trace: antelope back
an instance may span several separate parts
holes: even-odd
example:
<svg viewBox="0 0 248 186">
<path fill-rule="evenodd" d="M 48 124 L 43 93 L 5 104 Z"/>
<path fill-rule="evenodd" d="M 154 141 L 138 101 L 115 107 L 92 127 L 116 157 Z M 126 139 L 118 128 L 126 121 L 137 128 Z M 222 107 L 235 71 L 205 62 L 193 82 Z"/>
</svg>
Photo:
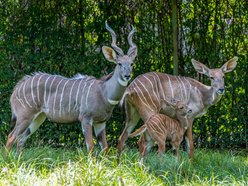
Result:
<svg viewBox="0 0 248 186">
<path fill-rule="evenodd" d="M 169 98 L 173 98 L 177 100 L 183 100 L 187 101 L 189 99 L 190 91 L 191 87 L 196 84 L 194 79 L 178 76 L 173 76 L 168 74 L 156 72 L 148 72 L 137 77 L 128 87 L 126 91 L 126 100 L 134 105 L 140 115 L 144 119 L 143 117 L 148 118 L 152 115 L 161 111 L 161 112 L 171 117 L 175 117 L 175 111 L 168 105 L 164 105 L 163 109 L 161 110 L 161 99 L 165 100 Z"/>
<path fill-rule="evenodd" d="M 96 82 L 96 78 L 89 76 L 78 75 L 72 78 L 66 78 L 61 76 L 42 73 L 36 73 L 31 76 L 26 76 L 22 81 L 17 84 L 11 97 L 11 105 L 15 112 L 26 112 L 35 113 L 41 111 L 46 112 L 47 117 L 56 121 L 72 121 L 77 120 L 80 108 L 83 104 L 86 109 L 89 105 L 89 94 L 91 91 L 92 87 Z M 23 107 L 23 109 L 17 108 L 19 107 Z"/>
<path fill-rule="evenodd" d="M 148 132 L 153 138 L 156 137 L 154 138 L 160 137 L 158 138 L 162 139 L 166 136 L 171 139 L 173 135 L 178 135 L 173 133 L 177 132 L 181 133 L 181 126 L 178 121 L 167 116 L 163 114 L 156 114 L 150 117 L 150 118 L 145 124 L 147 128 Z"/>
<path fill-rule="evenodd" d="M 219 95 L 222 95 L 224 88 L 224 73 L 232 71 L 235 67 L 237 63 L 237 57 L 234 57 L 224 64 L 221 68 L 217 69 L 210 69 L 205 66 L 199 62 L 192 60 L 192 64 L 198 72 L 207 75 L 211 78 L 211 86 L 207 86 L 194 79 L 187 77 L 168 75 L 170 74 L 155 72 L 150 72 L 140 75 L 135 79 L 131 83 L 126 91 L 125 96 L 126 101 L 133 105 L 143 120 L 145 120 L 154 114 L 159 112 L 161 107 L 161 99 L 166 99 L 166 97 L 172 98 L 185 101 L 187 105 L 192 107 L 193 112 L 199 113 L 203 112 L 203 114 L 205 113 L 204 109 L 215 103 L 215 102 L 219 100 Z M 191 94 L 196 95 L 190 91 L 195 87 L 198 89 L 197 93 L 202 100 L 199 106 L 193 106 L 196 98 L 192 97 Z M 161 111 L 167 115 L 174 118 L 175 116 L 175 111 L 169 107 L 165 108 Z M 210 92 L 211 88 L 213 88 L 214 92 Z"/>
</svg>

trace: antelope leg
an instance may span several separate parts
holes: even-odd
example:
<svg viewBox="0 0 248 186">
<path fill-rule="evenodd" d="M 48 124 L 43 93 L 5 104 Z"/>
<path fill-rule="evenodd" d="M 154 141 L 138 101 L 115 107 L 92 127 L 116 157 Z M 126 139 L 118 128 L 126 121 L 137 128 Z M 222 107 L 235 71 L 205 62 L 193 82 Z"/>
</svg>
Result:
<svg viewBox="0 0 248 186">
<path fill-rule="evenodd" d="M 26 129 L 17 139 L 17 148 L 19 153 L 20 153 L 27 139 L 38 129 L 45 120 L 46 118 L 46 116 L 44 112 L 40 112 L 36 114 L 33 119 L 31 123 Z"/>
<path fill-rule="evenodd" d="M 92 127 L 92 122 L 89 121 L 91 120 L 83 119 L 82 118 L 81 124 L 85 140 L 88 153 L 92 153 L 94 148 L 93 138 Z"/>
<path fill-rule="evenodd" d="M 106 124 L 104 121 L 104 123 L 96 124 L 94 126 L 94 131 L 97 138 L 99 144 L 102 150 L 104 150 L 106 153 L 108 149 L 108 146 L 106 138 L 106 132 L 105 128 Z"/>
<path fill-rule="evenodd" d="M 187 150 L 189 154 L 189 156 L 192 160 L 194 156 L 194 147 L 192 133 L 192 125 L 190 126 L 189 127 L 186 132 L 186 136 L 185 138 L 187 146 Z"/>
<path fill-rule="evenodd" d="M 118 140 L 117 153 L 118 151 L 118 158 L 119 158 L 123 149 L 125 142 L 128 138 L 129 135 L 133 130 L 137 124 L 140 118 L 139 113 L 138 114 L 137 110 L 127 103 L 126 106 L 126 122 L 125 127 L 121 135 Z"/>
</svg>

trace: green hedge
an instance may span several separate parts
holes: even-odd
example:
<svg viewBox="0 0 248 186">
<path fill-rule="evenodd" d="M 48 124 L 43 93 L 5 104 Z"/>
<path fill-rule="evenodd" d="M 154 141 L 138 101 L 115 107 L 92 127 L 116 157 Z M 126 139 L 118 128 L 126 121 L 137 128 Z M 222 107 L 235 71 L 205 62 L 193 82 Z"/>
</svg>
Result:
<svg viewBox="0 0 248 186">
<path fill-rule="evenodd" d="M 9 99 L 14 86 L 24 75 L 39 71 L 71 77 L 77 73 L 81 73 L 100 77 L 114 70 L 114 65 L 106 61 L 101 53 L 100 48 L 104 45 L 110 45 L 110 36 L 104 26 L 106 19 L 117 34 L 118 45 L 126 51 L 128 47 L 127 41 L 128 27 L 132 23 L 138 32 L 134 35 L 134 40 L 138 47 L 138 54 L 134 70 L 133 78 L 140 74 L 150 71 L 157 71 L 169 73 L 173 72 L 171 9 L 171 1 L 101 1 L 83 0 L 73 1 L 67 0 L 17 1 L 8 0 L 0 2 L 0 141 L 4 144 L 11 129 L 9 123 L 11 117 Z M 246 1 L 234 1 L 195 0 L 191 1 L 177 1 L 179 62 L 179 74 L 196 78 L 196 73 L 191 64 L 190 59 L 194 58 L 202 62 L 211 68 L 220 66 L 226 61 L 234 56 L 239 56 L 238 65 L 235 71 L 226 75 L 226 93 L 218 104 L 210 108 L 208 113 L 194 122 L 194 137 L 196 145 L 200 147 L 219 148 L 245 148 L 247 144 L 247 102 L 247 75 L 248 69 L 247 51 L 248 9 Z M 80 124 L 70 125 L 57 124 L 46 121 L 27 143 L 31 144 L 78 145 L 83 145 L 83 139 Z M 124 112 L 116 107 L 111 119 L 107 122 L 107 135 L 109 143 L 114 146 L 124 126 Z M 209 84 L 208 80 L 203 77 L 202 82 Z M 134 145 L 131 139 L 128 145 Z"/>
</svg>

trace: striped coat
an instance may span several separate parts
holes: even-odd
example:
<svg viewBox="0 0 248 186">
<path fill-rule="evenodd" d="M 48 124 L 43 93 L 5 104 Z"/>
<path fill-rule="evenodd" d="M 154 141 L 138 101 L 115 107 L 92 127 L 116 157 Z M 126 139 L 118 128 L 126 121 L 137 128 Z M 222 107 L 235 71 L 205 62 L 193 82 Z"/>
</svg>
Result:
<svg viewBox="0 0 248 186">
<path fill-rule="evenodd" d="M 100 91 L 102 87 L 103 81 L 97 79 L 91 76 L 77 74 L 75 77 L 69 78 L 57 75 L 52 75 L 44 73 L 36 73 L 31 76 L 26 76 L 19 82 L 15 88 L 11 97 L 10 101 L 15 113 L 15 109 L 18 105 L 18 103 L 27 111 L 33 112 L 33 110 L 38 110 L 44 112 L 48 118 L 52 121 L 57 122 L 68 123 L 78 121 L 80 111 L 84 115 L 90 114 L 90 111 L 96 109 L 93 103 L 97 102 L 97 107 L 99 107 L 99 102 L 108 102 L 104 97 Z M 102 121 L 106 120 L 110 117 L 110 113 L 107 117 L 102 118 L 99 113 L 94 116 L 95 121 Z M 100 96 L 95 97 L 94 94 L 98 94 Z M 104 105 L 103 103 L 100 105 Z M 111 111 L 111 104 L 110 109 Z"/>
<path fill-rule="evenodd" d="M 137 47 L 132 40 L 135 31 L 133 27 L 128 36 L 128 42 L 130 46 L 126 55 L 116 44 L 116 34 L 105 22 L 106 29 L 110 32 L 112 39 L 111 47 L 105 46 L 102 47 L 102 52 L 107 60 L 116 64 L 114 71 L 108 75 L 99 79 L 91 76 L 79 75 L 72 78 L 68 78 L 56 75 L 52 75 L 43 73 L 36 73 L 30 76 L 26 76 L 18 83 L 13 92 L 10 100 L 12 112 L 12 121 L 15 125 L 14 130 L 9 134 L 5 149 L 10 150 L 14 142 L 17 141 L 18 150 L 20 151 L 28 137 L 37 130 L 46 118 L 59 123 L 69 123 L 80 120 L 88 151 L 89 153 L 94 149 L 93 130 L 102 149 L 106 151 L 109 148 L 106 140 L 106 132 L 105 128 L 106 122 L 110 117 L 114 107 L 120 100 L 124 93 L 131 76 L 133 63 L 137 53 Z"/>
<path fill-rule="evenodd" d="M 203 96 L 199 94 L 200 90 L 205 88 L 208 89 L 207 87 L 194 79 L 187 77 L 179 76 L 175 76 L 164 73 L 154 72 L 148 72 L 137 77 L 127 88 L 123 98 L 125 99 L 126 109 L 129 109 L 129 102 L 133 106 L 143 121 L 146 121 L 150 116 L 160 112 L 161 108 L 161 104 L 160 99 L 166 99 L 169 97 L 174 98 L 180 100 L 185 100 L 186 103 L 189 103 L 192 109 L 195 116 L 199 115 L 203 110 L 203 102 L 194 104 L 196 103 L 191 104 L 189 99 L 198 99 L 200 102 Z M 169 108 L 163 108 L 163 113 L 172 117 L 175 118 L 175 112 Z M 192 94 L 193 89 L 199 93 L 197 97 Z"/>
<path fill-rule="evenodd" d="M 148 119 L 143 126 L 141 126 L 138 130 L 131 134 L 130 133 L 130 137 L 132 137 L 143 134 L 144 132 L 144 137 L 141 137 L 141 139 L 138 144 L 139 144 L 140 153 L 142 154 L 142 157 L 144 157 L 153 145 L 156 141 L 158 145 L 158 154 L 160 155 L 165 152 L 165 142 L 169 140 L 174 149 L 176 149 L 176 155 L 179 159 L 179 147 L 183 139 L 183 136 L 185 132 L 185 130 L 182 126 L 178 121 L 167 116 L 163 114 L 155 114 Z"/>
<path fill-rule="evenodd" d="M 224 74 L 232 71 L 236 67 L 238 58 L 234 57 L 228 61 L 220 68 L 211 69 L 196 60 L 192 59 L 193 66 L 197 72 L 208 76 L 211 82 L 211 86 L 207 86 L 196 80 L 188 77 L 175 76 L 164 73 L 154 72 L 149 72 L 138 76 L 130 85 L 124 94 L 122 101 L 125 102 L 126 122 L 124 130 L 118 140 L 118 155 L 120 156 L 126 140 L 141 118 L 144 122 L 151 117 L 151 116 L 160 112 L 161 106 L 160 100 L 166 97 L 171 97 L 180 100 L 184 100 L 188 106 L 192 108 L 193 113 L 189 120 L 189 127 L 186 132 L 186 138 L 189 155 L 192 159 L 194 151 L 192 132 L 192 125 L 195 118 L 203 115 L 207 112 L 208 108 L 219 101 L 224 93 L 225 88 L 224 83 Z M 163 109 L 163 113 L 171 117 L 175 118 L 175 112 L 170 107 Z M 191 90 L 195 91 L 195 93 L 191 94 Z"/>
</svg>

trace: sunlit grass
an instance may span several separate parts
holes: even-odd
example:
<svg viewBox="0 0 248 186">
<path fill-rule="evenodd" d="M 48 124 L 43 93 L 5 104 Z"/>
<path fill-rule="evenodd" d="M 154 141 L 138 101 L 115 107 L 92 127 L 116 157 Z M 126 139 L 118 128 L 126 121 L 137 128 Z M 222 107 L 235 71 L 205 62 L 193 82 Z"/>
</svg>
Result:
<svg viewBox="0 0 248 186">
<path fill-rule="evenodd" d="M 0 158 L 0 185 L 248 185 L 248 159 L 247 155 L 241 152 L 223 151 L 220 152 L 212 150 L 196 150 L 194 162 L 190 162 L 186 153 L 181 151 L 182 156 L 181 161 L 177 161 L 174 156 L 170 152 L 160 159 L 157 156 L 155 152 L 149 153 L 146 160 L 143 163 L 137 150 L 126 149 L 122 155 L 120 164 L 117 163 L 116 153 L 116 149 L 111 149 L 108 155 L 104 156 L 100 151 L 96 151 L 97 155 L 92 157 L 88 155 L 85 149 L 57 149 L 49 147 L 26 148 L 19 157 L 14 151 L 7 156 L 2 146 Z"/>
</svg>

